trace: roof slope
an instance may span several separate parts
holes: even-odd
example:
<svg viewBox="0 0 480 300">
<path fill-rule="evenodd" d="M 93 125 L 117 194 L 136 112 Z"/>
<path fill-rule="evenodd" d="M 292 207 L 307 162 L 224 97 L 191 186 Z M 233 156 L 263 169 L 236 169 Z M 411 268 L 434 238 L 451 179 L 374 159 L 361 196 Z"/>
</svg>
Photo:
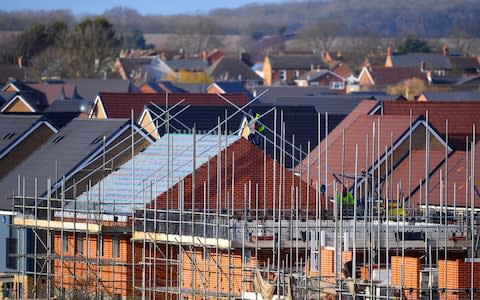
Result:
<svg viewBox="0 0 480 300">
<path fill-rule="evenodd" d="M 471 152 L 461 151 L 455 151 L 448 159 L 448 172 L 446 172 L 445 165 L 432 174 L 429 184 L 429 204 L 436 205 L 440 205 L 440 172 L 442 172 L 445 196 L 443 199 L 443 205 L 448 202 L 448 206 L 453 207 L 454 203 L 458 207 L 464 207 L 467 203 L 471 207 L 471 187 L 470 182 L 466 186 L 467 169 L 469 174 L 471 173 L 470 167 L 466 168 L 467 160 L 470 165 L 471 156 L 470 158 Z M 475 207 L 480 207 L 480 188 L 478 180 L 480 177 L 480 169 L 477 164 L 475 171 Z M 477 143 L 475 147 L 475 158 L 477 161 L 480 156 L 480 143 Z M 417 191 L 415 195 L 418 200 L 420 191 Z M 448 183 L 445 182 L 445 176 L 448 176 Z M 423 205 L 426 201 L 422 199 Z M 422 191 L 422 195 L 424 195 L 424 191 Z"/>
<path fill-rule="evenodd" d="M 206 71 L 207 75 L 208 75 L 215 81 L 219 80 L 224 81 L 234 80 L 263 81 L 263 79 L 254 72 L 241 60 L 236 58 L 230 57 L 223 57 L 217 61 L 209 67 Z"/>
<path fill-rule="evenodd" d="M 368 70 L 376 86 L 393 85 L 405 80 L 409 79 L 416 78 L 426 81 L 427 79 L 426 74 L 422 72 L 419 67 L 373 67 Z"/>
<path fill-rule="evenodd" d="M 277 133 L 277 142 L 279 141 L 281 133 L 281 125 L 282 115 L 285 126 L 285 134 L 286 144 L 285 149 L 288 158 L 285 164 L 288 168 L 297 163 L 292 162 L 292 152 L 295 156 L 295 160 L 300 159 L 300 147 L 303 152 L 307 152 L 309 141 L 311 148 L 316 146 L 318 142 L 318 113 L 314 106 L 276 106 L 277 114 L 277 121 L 275 122 L 275 113 L 272 106 L 266 105 L 252 106 L 241 113 L 235 108 L 231 106 L 192 106 L 187 108 L 184 106 L 178 106 L 170 110 L 170 115 L 176 117 L 169 122 L 170 130 L 180 132 L 187 132 L 195 125 L 198 133 L 204 133 L 213 129 L 218 125 L 218 119 L 221 123 L 227 118 L 226 126 L 222 123 L 222 133 L 226 130 L 231 133 L 239 129 L 248 112 L 254 115 L 257 113 L 262 116 L 259 120 L 267 129 L 262 133 L 267 141 L 267 153 L 273 156 L 273 149 L 274 133 Z M 344 115 L 331 115 L 328 120 L 330 131 L 343 119 Z M 165 126 L 158 126 L 159 125 L 165 125 L 165 115 L 157 121 L 158 130 L 161 136 L 165 131 Z M 162 114 L 162 112 L 157 106 L 149 105 L 153 118 Z M 320 115 L 320 121 L 323 129 L 325 122 L 325 115 Z M 320 140 L 325 136 L 324 128 L 320 133 Z M 294 140 L 296 148 L 293 152 L 291 144 Z M 275 132 L 275 124 L 277 127 Z"/>
<path fill-rule="evenodd" d="M 480 102 L 454 101 L 456 102 L 406 102 L 408 101 L 392 102 L 387 101 L 382 103 L 382 110 L 384 115 L 409 115 L 411 110 L 413 115 L 426 115 L 428 110 L 428 120 L 443 137 L 446 134 L 445 121 L 448 120 L 448 143 L 455 150 L 460 150 L 465 149 L 465 140 L 468 135 L 471 141 L 472 133 L 472 127 L 474 123 L 478 129 L 480 124 Z"/>
<path fill-rule="evenodd" d="M 7 197 L 11 197 L 13 193 L 17 191 L 18 176 L 25 176 L 25 191 L 27 196 L 33 196 L 34 192 L 34 179 L 38 178 L 38 191 L 43 191 L 47 190 L 47 180 L 52 178 L 52 183 L 66 174 L 83 160 L 96 149 L 102 146 L 94 141 L 103 136 L 110 137 L 125 125 L 129 124 L 126 119 L 108 120 L 89 120 L 75 119 L 60 131 L 54 135 L 38 149 L 0 181 L 0 209 L 6 209 L 11 210 L 11 201 L 4 200 Z"/>
<path fill-rule="evenodd" d="M 422 94 L 426 99 L 427 97 L 427 101 L 480 101 L 480 92 L 472 91 L 456 91 L 454 92 L 425 92 Z"/>
<path fill-rule="evenodd" d="M 453 70 L 459 72 L 476 72 L 478 67 L 480 67 L 480 65 L 479 61 L 477 57 L 465 56 L 449 56 L 449 59 Z"/>
<path fill-rule="evenodd" d="M 409 116 L 373 116 L 360 114 L 353 120 L 346 120 L 351 124 L 344 127 L 341 125 L 333 134 L 328 136 L 328 145 L 325 140 L 320 144 L 320 148 L 313 149 L 309 158 L 304 159 L 301 165 L 296 170 L 307 176 L 307 167 L 310 163 L 311 170 L 310 175 L 312 181 L 317 181 L 318 177 L 318 160 L 320 159 L 321 184 L 327 184 L 329 187 L 330 195 L 333 191 L 333 183 L 335 180 L 334 173 L 340 178 L 341 173 L 351 176 L 355 170 L 355 148 L 358 143 L 358 157 L 360 161 L 358 169 L 367 171 L 373 165 L 371 161 L 365 166 L 365 158 L 367 154 L 366 143 L 368 138 L 369 148 L 368 153 L 371 153 L 372 148 L 371 141 L 373 134 L 373 130 L 378 136 L 378 127 L 380 123 L 380 140 L 375 142 L 375 144 L 379 143 L 380 149 L 380 153 L 384 153 L 386 148 L 390 148 L 392 141 L 395 142 L 409 127 L 410 121 Z M 345 185 L 349 186 L 353 184 L 353 180 L 346 179 Z M 326 161 L 328 165 L 327 177 L 325 181 L 325 165 Z M 343 145 L 343 132 L 345 133 L 344 140 L 346 145 Z M 375 162 L 377 158 L 375 155 Z"/>
<path fill-rule="evenodd" d="M 249 90 L 245 87 L 244 82 L 238 81 L 217 81 L 211 84 L 219 87 L 225 93 L 242 93 L 248 95 L 249 99 L 253 99 L 253 98 Z"/>
<path fill-rule="evenodd" d="M 196 199 L 194 208 L 214 211 L 217 207 L 222 209 L 233 208 L 236 214 L 242 214 L 245 209 L 256 209 L 255 200 L 257 196 L 255 191 L 258 184 L 258 209 L 272 209 L 275 202 L 272 191 L 274 186 L 280 187 L 280 172 L 284 171 L 284 179 L 286 190 L 290 191 L 292 187 L 298 189 L 301 196 L 298 202 L 290 196 L 285 196 L 282 202 L 283 209 L 289 209 L 298 203 L 298 209 L 306 209 L 307 199 L 310 199 L 309 206 L 310 212 L 314 214 L 316 205 L 314 200 L 316 193 L 314 188 L 309 186 L 291 171 L 286 170 L 263 151 L 244 139 L 240 139 L 228 147 L 195 170 L 195 197 L 192 197 L 193 178 L 191 173 L 183 181 L 184 209 L 192 209 L 192 198 Z M 166 193 L 161 194 L 154 203 L 150 203 L 149 207 L 179 209 L 178 196 L 179 184 L 175 184 L 169 191 L 169 202 Z M 217 166 L 226 172 L 222 176 L 222 186 L 219 194 L 217 187 Z M 204 184 L 210 192 L 208 200 L 204 201 Z M 276 166 L 276 176 L 273 175 L 274 165 Z M 221 165 L 217 162 L 221 156 Z M 231 199 L 231 201 L 224 201 L 224 199 Z M 223 185 L 224 179 L 227 184 Z M 204 206 L 205 201 L 208 207 Z"/>
<path fill-rule="evenodd" d="M 388 179 L 389 181 L 391 191 L 397 191 L 397 184 L 405 194 L 404 196 L 411 199 L 410 206 L 415 208 L 419 202 L 419 193 L 414 191 L 418 190 L 419 186 L 424 184 L 426 176 L 425 177 L 427 151 L 424 149 L 413 149 L 410 158 L 407 157 L 401 161 L 399 165 L 395 167 L 393 172 Z M 445 150 L 430 150 L 428 153 L 429 164 L 428 171 L 428 178 L 431 178 L 432 173 L 445 162 Z M 391 193 L 391 198 L 396 199 L 396 192 Z"/>
<path fill-rule="evenodd" d="M 125 93 L 132 92 L 132 85 L 130 80 L 115 79 L 64 79 L 63 82 L 75 85 L 78 93 L 82 98 L 92 102 L 100 92 L 108 92 Z"/>
<path fill-rule="evenodd" d="M 12 143 L 23 133 L 31 127 L 41 116 L 37 115 L 18 115 L 4 114 L 0 114 L 0 152 L 7 147 Z"/>
<path fill-rule="evenodd" d="M 322 57 L 317 55 L 272 55 L 268 57 L 270 64 L 273 69 L 310 69 L 317 68 L 328 69 L 328 65 L 324 64 Z"/>
<path fill-rule="evenodd" d="M 132 109 L 137 117 L 142 113 L 146 105 L 152 102 L 162 106 L 168 103 L 169 107 L 183 100 L 182 105 L 188 105 L 211 106 L 229 106 L 231 105 L 216 94 L 205 94 L 201 93 L 197 94 L 169 94 L 147 93 L 100 93 L 99 95 L 108 117 L 111 118 L 130 118 Z M 243 94 L 225 94 L 224 97 L 239 106 L 242 106 L 249 101 L 247 96 Z"/>
<path fill-rule="evenodd" d="M 449 57 L 442 54 L 436 53 L 407 53 L 409 54 L 397 55 L 392 55 L 391 58 L 394 67 L 415 67 L 420 69 L 421 63 L 425 63 L 425 69 L 429 70 L 440 69 L 451 69 L 452 67 Z"/>
<path fill-rule="evenodd" d="M 31 88 L 44 94 L 47 102 L 45 105 L 47 106 L 52 104 L 55 101 L 59 99 L 67 99 L 76 98 L 77 95 L 75 90 L 76 88 L 74 84 L 70 83 L 50 83 L 26 83 L 25 85 Z"/>
<path fill-rule="evenodd" d="M 197 71 L 205 71 L 208 67 L 208 62 L 201 59 L 176 59 L 172 60 L 168 60 L 164 62 L 173 70 L 176 71 L 180 70 Z"/>
<path fill-rule="evenodd" d="M 192 160 L 194 143 L 192 134 L 167 134 L 158 140 L 125 164 L 92 187 L 90 191 L 84 193 L 78 197 L 75 204 L 77 208 L 83 209 L 87 208 L 87 198 L 90 197 L 91 209 L 97 209 L 99 194 L 101 194 L 101 211 L 112 213 L 132 213 L 132 201 L 136 208 L 140 208 L 165 191 L 174 184 L 192 172 L 194 166 Z M 221 149 L 239 139 L 239 136 L 209 135 L 196 134 L 195 139 L 195 160 L 196 166 L 201 165 Z M 170 166 L 170 178 L 167 174 Z M 132 188 L 135 193 L 132 198 Z M 70 207 L 74 206 L 73 202 Z"/>
</svg>

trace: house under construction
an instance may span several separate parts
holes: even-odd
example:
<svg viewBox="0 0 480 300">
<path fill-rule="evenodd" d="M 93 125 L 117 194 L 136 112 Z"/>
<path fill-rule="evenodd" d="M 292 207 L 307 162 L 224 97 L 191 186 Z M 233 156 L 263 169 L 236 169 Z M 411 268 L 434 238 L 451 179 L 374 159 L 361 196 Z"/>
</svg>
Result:
<svg viewBox="0 0 480 300">
<path fill-rule="evenodd" d="M 289 124 L 284 121 L 282 112 L 273 108 L 258 116 L 250 114 L 248 104 L 218 118 L 216 126 L 201 133 L 195 128 L 171 128 L 175 117 L 168 108 L 152 120 L 156 131 L 164 133 L 154 141 L 133 131 L 117 142 L 122 148 L 105 147 L 100 155 L 102 163 L 79 169 L 75 180 L 51 179 L 43 186 L 25 187 L 29 183 L 20 176 L 14 200 L 14 226 L 27 244 L 27 233 L 34 235 L 33 245 L 18 255 L 19 262 L 25 265 L 19 277 L 25 283 L 22 298 L 103 299 L 332 299 L 340 298 L 391 299 L 475 299 L 480 297 L 480 273 L 478 221 L 479 200 L 477 161 L 480 147 L 477 143 L 478 104 L 456 103 L 457 115 L 445 119 L 446 104 L 392 103 L 364 100 L 334 129 L 328 127 L 328 113 L 318 117 L 316 147 L 297 148 L 294 137 L 285 137 Z M 227 128 L 228 121 L 239 114 L 244 118 L 238 128 Z M 261 123 L 266 114 L 275 120 L 273 128 Z"/>
</svg>

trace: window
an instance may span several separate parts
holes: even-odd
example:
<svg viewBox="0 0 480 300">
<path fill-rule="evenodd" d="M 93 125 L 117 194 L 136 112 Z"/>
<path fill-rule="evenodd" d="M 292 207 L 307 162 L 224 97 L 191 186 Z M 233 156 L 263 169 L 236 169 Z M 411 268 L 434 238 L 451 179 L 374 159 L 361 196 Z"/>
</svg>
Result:
<svg viewBox="0 0 480 300">
<path fill-rule="evenodd" d="M 59 143 L 62 139 L 63 141 L 64 136 L 62 135 L 58 136 L 56 136 L 52 141 L 52 143 Z"/>
<path fill-rule="evenodd" d="M 445 76 L 445 70 L 435 70 L 434 73 L 435 76 Z"/>
<path fill-rule="evenodd" d="M 68 235 L 67 233 L 63 233 L 62 242 L 62 251 L 65 253 L 69 252 L 68 251 Z"/>
<path fill-rule="evenodd" d="M 282 81 L 286 81 L 287 79 L 287 71 L 285 70 L 280 70 L 279 72 L 280 80 Z"/>
<path fill-rule="evenodd" d="M 251 254 L 251 249 L 249 248 L 245 248 L 244 251 L 243 255 L 244 257 L 244 263 L 248 263 L 250 262 Z"/>
<path fill-rule="evenodd" d="M 10 132 L 8 133 L 3 136 L 3 140 L 7 140 L 12 138 L 15 134 L 14 132 Z"/>
<path fill-rule="evenodd" d="M 332 81 L 334 82 L 330 82 L 330 89 L 339 90 L 344 89 L 344 86 L 345 88 L 344 82 L 340 81 Z"/>
<path fill-rule="evenodd" d="M 79 234 L 77 234 L 76 239 L 76 254 L 83 254 L 83 235 Z"/>
<path fill-rule="evenodd" d="M 203 252 L 203 258 L 206 262 L 207 261 L 210 259 L 210 250 L 207 248 L 205 248 Z"/>
<path fill-rule="evenodd" d="M 97 137 L 93 140 L 92 140 L 91 144 L 93 145 L 94 144 L 98 144 L 101 140 L 102 142 L 103 136 L 99 136 Z"/>
<path fill-rule="evenodd" d="M 114 258 L 118 258 L 120 257 L 119 244 L 119 237 L 118 235 L 114 235 L 112 239 L 112 255 Z"/>
<path fill-rule="evenodd" d="M 299 78 L 300 76 L 300 71 L 299 70 L 295 70 L 294 74 L 295 78 Z"/>
<path fill-rule="evenodd" d="M 17 254 L 17 239 L 15 238 L 6 238 L 6 268 L 13 269 L 17 269 L 17 257 L 14 255 Z"/>
<path fill-rule="evenodd" d="M 310 267 L 311 271 L 317 272 L 319 267 L 319 255 L 318 251 L 314 251 L 316 252 L 312 252 L 312 255 L 310 263 Z"/>
</svg>

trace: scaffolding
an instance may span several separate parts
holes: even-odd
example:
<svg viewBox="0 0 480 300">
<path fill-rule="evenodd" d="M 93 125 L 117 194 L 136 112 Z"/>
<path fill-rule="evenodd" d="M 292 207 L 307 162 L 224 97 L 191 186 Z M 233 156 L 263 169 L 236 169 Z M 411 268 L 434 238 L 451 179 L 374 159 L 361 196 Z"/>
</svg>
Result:
<svg viewBox="0 0 480 300">
<path fill-rule="evenodd" d="M 274 114 L 275 125 L 262 134 L 263 145 L 248 145 L 263 154 L 254 161 L 260 172 L 250 174 L 239 161 L 240 151 L 232 151 L 232 146 L 241 143 L 237 129 L 230 135 L 226 123 L 234 115 L 224 115 L 206 135 L 198 135 L 195 128 L 172 129 L 168 122 L 179 115 L 169 115 L 168 96 L 164 111 L 153 122 L 165 132 L 166 163 L 148 176 L 140 175 L 137 170 L 134 131 L 125 140 L 131 144 L 114 155 L 129 157 L 131 191 L 124 195 L 129 201 L 107 199 L 105 182 L 78 181 L 67 187 L 63 180 L 53 192 L 51 180 L 46 187 L 35 186 L 35 197 L 25 195 L 21 176 L 17 193 L 14 197 L 14 225 L 25 245 L 34 241 L 31 249 L 23 248 L 18 255 L 23 275 L 34 282 L 21 298 L 104 299 L 204 299 L 211 298 L 242 299 L 333 299 L 337 298 L 388 299 L 446 298 L 450 296 L 479 297 L 480 261 L 477 257 L 479 242 L 475 179 L 476 161 L 475 125 L 472 129 L 472 140 L 466 140 L 464 181 L 452 186 L 464 185 L 465 193 L 446 200 L 451 149 L 446 147 L 439 180 L 440 195 L 430 195 L 430 163 L 429 150 L 432 134 L 425 128 L 425 178 L 419 182 L 420 205 L 412 208 L 409 193 L 413 186 L 411 170 L 416 167 L 411 162 L 413 122 L 411 114 L 408 138 L 408 183 L 394 180 L 395 156 L 393 134 L 388 132 L 391 141 L 389 147 L 381 148 L 381 118 L 372 124 L 370 136 L 365 136 L 365 145 L 356 144 L 352 153 L 346 151 L 345 129 L 342 133 L 341 169 L 329 169 L 328 112 L 323 125 L 318 114 L 318 151 L 302 149 L 286 139 L 283 113 L 273 108 L 264 114 Z M 449 286 L 448 280 L 453 262 L 469 275 L 467 286 Z M 192 144 L 176 154 L 174 134 L 180 130 L 189 130 Z M 226 103 L 237 108 L 236 112 L 262 125 L 261 118 L 249 115 L 247 107 L 257 99 L 240 108 L 220 94 Z M 343 164 L 347 156 L 354 157 L 354 174 L 346 174 Z M 217 140 L 207 148 L 199 149 L 200 141 L 209 136 Z M 299 168 L 292 170 L 284 168 L 287 159 Z M 190 172 L 180 176 L 174 171 L 184 167 Z M 440 205 L 431 205 L 431 197 L 440 197 Z M 267 144 L 274 149 L 272 158 L 266 154 Z M 213 152 L 206 161 L 201 151 Z M 327 134 L 323 144 L 320 138 L 321 129 Z M 245 173 L 252 178 L 242 181 L 239 175 Z M 96 171 L 108 166 L 111 160 L 106 160 Z M 180 164 L 176 163 L 178 157 L 189 158 Z M 364 147 L 364 157 L 359 157 L 359 147 Z M 355 201 L 353 206 L 348 201 L 349 192 Z M 80 184 L 85 192 L 77 196 Z M 353 187 L 346 192 L 347 180 Z M 314 172 L 317 176 L 313 183 L 310 179 Z M 45 195 L 36 194 L 42 190 L 47 190 Z M 466 203 L 462 208 L 454 203 Z M 65 198 L 68 190 L 72 198 Z"/>
</svg>

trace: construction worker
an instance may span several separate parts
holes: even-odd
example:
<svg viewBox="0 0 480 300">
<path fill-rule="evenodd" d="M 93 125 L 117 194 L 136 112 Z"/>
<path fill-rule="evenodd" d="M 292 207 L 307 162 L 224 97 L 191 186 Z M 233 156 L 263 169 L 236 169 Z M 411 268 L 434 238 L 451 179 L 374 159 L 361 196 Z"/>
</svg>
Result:
<svg viewBox="0 0 480 300">
<path fill-rule="evenodd" d="M 250 131 L 250 135 L 249 133 L 248 139 L 251 143 L 255 145 L 260 146 L 261 142 L 261 138 L 260 134 L 264 132 L 265 130 L 265 126 L 260 124 L 260 126 L 258 126 L 258 121 L 260 117 L 260 113 L 255 113 L 254 116 L 249 123 Z M 249 114 L 252 115 L 254 114 Z"/>
<path fill-rule="evenodd" d="M 343 207 L 349 206 L 353 206 L 355 204 L 355 200 L 353 195 L 352 192 L 348 192 L 347 188 L 345 187 L 344 186 L 342 193 L 342 194 L 337 195 L 337 201 L 338 199 L 340 205 L 340 201 Z"/>
</svg>

